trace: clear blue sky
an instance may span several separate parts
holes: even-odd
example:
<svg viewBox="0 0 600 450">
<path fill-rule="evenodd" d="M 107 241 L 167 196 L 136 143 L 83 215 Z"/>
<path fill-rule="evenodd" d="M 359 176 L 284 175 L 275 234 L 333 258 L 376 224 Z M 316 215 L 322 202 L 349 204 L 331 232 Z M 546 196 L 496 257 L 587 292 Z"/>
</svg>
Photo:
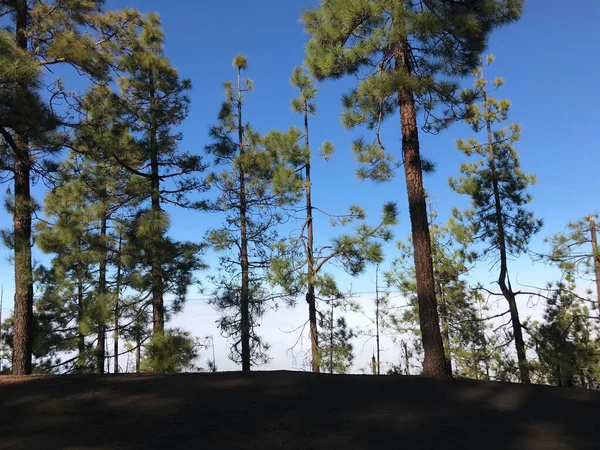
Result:
<svg viewBox="0 0 600 450">
<path fill-rule="evenodd" d="M 528 0 L 522 21 L 496 32 L 492 37 L 489 50 L 497 59 L 489 76 L 503 76 L 506 84 L 499 94 L 514 101 L 509 120 L 522 124 L 522 140 L 518 145 L 524 170 L 538 174 L 538 183 L 532 190 L 534 201 L 531 207 L 546 222 L 542 231 L 532 244 L 533 249 L 543 250 L 543 238 L 561 229 L 565 223 L 599 209 L 595 198 L 600 187 L 597 169 L 600 158 L 597 133 L 600 122 L 599 60 L 598 56 L 600 4 L 597 0 L 581 0 L 570 5 L 558 0 Z M 247 76 L 255 81 L 255 92 L 250 95 L 245 117 L 261 132 L 300 124 L 298 117 L 292 114 L 289 102 L 296 92 L 288 83 L 292 69 L 302 62 L 306 36 L 299 21 L 302 10 L 319 2 L 315 0 L 232 0 L 219 2 L 184 0 L 108 0 L 107 9 L 134 7 L 144 12 L 157 11 L 162 18 L 166 36 L 166 52 L 182 76 L 191 78 L 193 84 L 191 112 L 181 130 L 184 134 L 183 149 L 201 154 L 207 142 L 207 128 L 214 123 L 223 95 L 221 84 L 235 75 L 231 65 L 232 58 L 241 51 L 250 60 Z M 397 201 L 401 212 L 397 235 L 405 239 L 410 231 L 403 176 L 400 172 L 393 182 L 379 185 L 357 180 L 354 175 L 355 165 L 349 143 L 360 133 L 346 131 L 340 124 L 340 96 L 351 86 L 351 80 L 321 83 L 318 101 L 319 112 L 312 124 L 312 137 L 314 146 L 326 138 L 334 143 L 337 152 L 329 163 L 316 163 L 314 178 L 316 205 L 333 212 L 341 212 L 352 203 L 364 206 L 374 221 L 378 220 L 380 205 L 387 200 Z M 466 201 L 448 189 L 447 178 L 458 173 L 458 166 L 465 158 L 454 146 L 454 138 L 472 136 L 471 130 L 463 125 L 456 125 L 439 136 L 422 136 L 422 153 L 437 163 L 437 173 L 426 177 L 426 189 L 438 198 L 440 218 L 445 221 L 452 206 L 466 206 Z M 220 221 L 215 215 L 173 210 L 171 235 L 181 239 L 199 240 L 207 229 Z M 12 266 L 7 262 L 8 252 L 4 248 L 0 262 L 0 281 L 4 283 L 5 308 L 11 306 L 13 293 Z M 540 283 L 546 276 L 544 267 L 533 267 L 526 258 L 518 263 L 520 279 Z M 398 133 L 393 123 L 385 137 L 387 147 L 399 149 Z M 355 290 L 372 290 L 369 274 L 353 283 Z M 11 220 L 4 211 L 0 225 L 8 226 Z M 37 185 L 35 192 L 41 202 L 44 190 Z M 390 246 L 389 261 L 394 256 Z"/>
</svg>

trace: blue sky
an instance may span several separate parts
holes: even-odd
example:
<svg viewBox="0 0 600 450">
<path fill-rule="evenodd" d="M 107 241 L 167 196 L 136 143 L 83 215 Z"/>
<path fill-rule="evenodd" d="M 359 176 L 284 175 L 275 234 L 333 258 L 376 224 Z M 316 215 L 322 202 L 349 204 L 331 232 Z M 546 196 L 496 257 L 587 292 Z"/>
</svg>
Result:
<svg viewBox="0 0 600 450">
<path fill-rule="evenodd" d="M 524 170 L 537 174 L 538 182 L 531 190 L 534 200 L 531 206 L 537 216 L 544 219 L 545 226 L 530 246 L 537 251 L 544 250 L 543 238 L 561 230 L 568 221 L 575 220 L 599 209 L 594 199 L 600 187 L 597 169 L 599 161 L 597 130 L 600 123 L 597 46 L 600 41 L 600 1 L 582 0 L 570 6 L 559 0 L 528 0 L 520 22 L 493 33 L 488 50 L 497 57 L 487 76 L 502 76 L 506 82 L 499 95 L 513 101 L 509 121 L 522 124 L 522 140 L 517 144 Z M 249 95 L 245 117 L 261 132 L 300 124 L 299 118 L 291 112 L 289 100 L 297 94 L 288 83 L 292 69 L 302 62 L 306 36 L 299 21 L 301 10 L 319 3 L 315 0 L 230 0 L 226 2 L 183 0 L 107 0 L 107 9 L 133 7 L 145 12 L 155 11 L 161 15 L 166 36 L 166 52 L 181 75 L 192 79 L 191 113 L 180 130 L 184 135 L 182 149 L 201 154 L 207 142 L 207 128 L 214 123 L 223 95 L 221 83 L 236 76 L 230 62 L 239 51 L 250 60 L 247 76 L 255 81 L 255 92 Z M 395 235 L 404 239 L 410 231 L 403 174 L 399 172 L 394 181 L 379 185 L 355 179 L 354 171 L 356 167 L 350 148 L 351 141 L 360 131 L 347 132 L 340 124 L 340 97 L 352 84 L 352 79 L 319 84 L 318 113 L 311 124 L 314 147 L 327 138 L 334 143 L 337 152 L 329 162 L 316 162 L 313 176 L 316 205 L 331 212 L 343 212 L 351 203 L 365 207 L 371 219 L 377 221 L 382 202 L 398 201 L 401 216 Z M 471 137 L 472 131 L 460 123 L 437 136 L 421 135 L 423 154 L 437 163 L 437 172 L 425 179 L 427 191 L 437 198 L 440 219 L 445 220 L 453 206 L 465 207 L 469 202 L 449 190 L 447 178 L 458 174 L 458 166 L 464 159 L 463 154 L 455 149 L 454 140 L 458 137 Z M 180 239 L 199 240 L 207 229 L 218 224 L 221 218 L 211 214 L 172 210 L 172 235 Z M 513 273 L 518 271 L 519 279 L 530 284 L 540 284 L 552 274 L 544 266 L 534 265 L 525 257 L 515 263 Z M 9 254 L 4 248 L 0 262 L 0 280 L 4 285 L 5 308 L 11 308 L 13 290 L 12 267 L 7 260 Z M 399 149 L 398 130 L 392 120 L 384 138 L 389 149 Z M 373 272 L 351 282 L 355 291 L 372 291 Z M 324 219 L 316 231 L 327 238 L 330 234 Z M 477 272 L 492 279 L 487 265 L 482 264 Z M 10 225 L 10 217 L 3 211 L 0 226 Z M 34 190 L 41 201 L 44 190 L 38 185 Z M 392 261 L 394 246 L 389 246 L 387 258 Z"/>
</svg>

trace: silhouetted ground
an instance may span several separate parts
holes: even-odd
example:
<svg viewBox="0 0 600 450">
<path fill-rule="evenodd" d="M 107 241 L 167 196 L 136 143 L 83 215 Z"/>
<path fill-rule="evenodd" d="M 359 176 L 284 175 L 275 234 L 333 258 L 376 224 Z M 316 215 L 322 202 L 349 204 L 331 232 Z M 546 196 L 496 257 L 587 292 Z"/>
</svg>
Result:
<svg viewBox="0 0 600 450">
<path fill-rule="evenodd" d="M 385 376 L 335 376 L 293 372 L 254 372 L 249 374 L 235 373 L 203 374 L 33 377 L 27 378 L 0 377 L 0 449 L 236 449 L 462 449 L 540 449 L 600 449 L 600 394 L 581 390 L 458 380 L 441 381 L 419 377 Z"/>
</svg>

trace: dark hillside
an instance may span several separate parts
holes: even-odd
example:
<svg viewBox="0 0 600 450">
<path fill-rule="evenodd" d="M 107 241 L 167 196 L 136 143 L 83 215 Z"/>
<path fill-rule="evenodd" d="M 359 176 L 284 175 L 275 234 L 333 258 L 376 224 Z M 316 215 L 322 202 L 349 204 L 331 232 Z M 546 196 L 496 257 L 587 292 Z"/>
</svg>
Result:
<svg viewBox="0 0 600 450">
<path fill-rule="evenodd" d="M 444 381 L 415 377 L 334 376 L 289 372 L 256 372 L 248 374 L 234 373 L 167 375 L 71 376 L 20 378 L 0 377 L 0 448 L 55 449 L 273 449 L 528 449 L 600 449 L 600 429 L 597 425 L 600 408 L 600 394 L 587 391 L 459 380 Z"/>
</svg>

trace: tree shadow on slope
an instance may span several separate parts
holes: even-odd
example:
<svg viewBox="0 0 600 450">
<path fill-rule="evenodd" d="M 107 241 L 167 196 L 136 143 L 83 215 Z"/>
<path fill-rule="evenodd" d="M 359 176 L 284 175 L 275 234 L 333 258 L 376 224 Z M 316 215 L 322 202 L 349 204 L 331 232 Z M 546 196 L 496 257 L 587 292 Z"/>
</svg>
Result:
<svg viewBox="0 0 600 450">
<path fill-rule="evenodd" d="M 418 377 L 335 376 L 287 372 L 254 372 L 249 374 L 235 373 L 207 374 L 37 377 L 22 381 L 0 382 L 0 448 L 107 448 L 303 449 L 370 449 L 393 448 L 422 449 L 578 449 L 598 448 L 600 437 L 595 418 L 600 407 L 600 394 L 588 391 L 460 380 L 442 381 Z"/>
</svg>

